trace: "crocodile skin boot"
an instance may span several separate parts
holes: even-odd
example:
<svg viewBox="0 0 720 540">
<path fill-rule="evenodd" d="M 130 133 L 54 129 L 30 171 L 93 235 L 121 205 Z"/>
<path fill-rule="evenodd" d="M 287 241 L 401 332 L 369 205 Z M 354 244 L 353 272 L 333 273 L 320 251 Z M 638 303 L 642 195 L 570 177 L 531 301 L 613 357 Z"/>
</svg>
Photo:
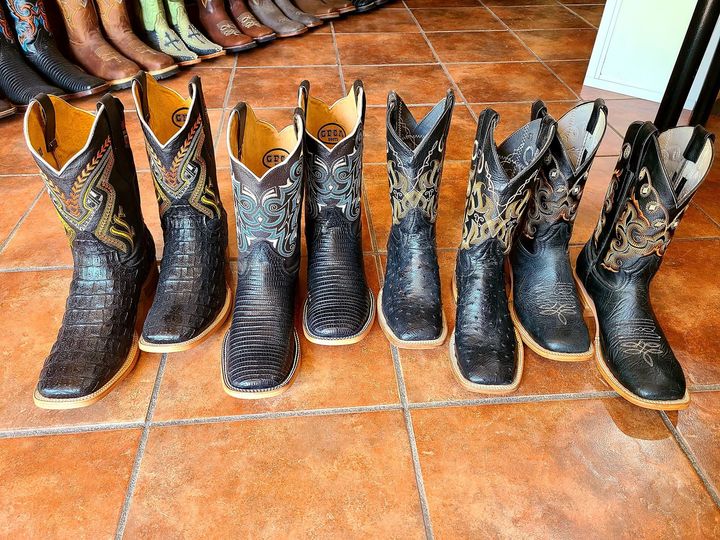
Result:
<svg viewBox="0 0 720 540">
<path fill-rule="evenodd" d="M 198 30 L 192 23 L 189 18 L 185 5 L 184 0 L 165 0 L 165 4 L 171 26 L 189 49 L 194 52 L 203 60 L 214 58 L 226 54 L 224 49 L 219 45 L 211 41 Z"/>
<path fill-rule="evenodd" d="M 253 399 L 275 396 L 288 388 L 299 371 L 300 347 L 298 335 L 294 328 L 294 307 L 300 260 L 300 222 L 303 192 L 302 134 L 304 129 L 301 110 L 294 111 L 294 124 L 278 132 L 269 124 L 257 120 L 251 108 L 246 103 L 239 103 L 230 115 L 227 137 L 230 156 L 238 241 L 237 288 L 231 327 L 225 337 L 222 354 L 222 374 L 225 391 L 236 398 Z"/>
<path fill-rule="evenodd" d="M 229 5 L 231 12 L 238 27 L 242 32 L 252 38 L 258 43 L 263 43 L 274 40 L 277 36 L 272 29 L 260 23 L 252 13 L 248 7 L 244 0 L 230 0 Z"/>
<path fill-rule="evenodd" d="M 60 53 L 53 35 L 49 29 L 43 0 L 6 0 L 10 16 L 8 20 L 14 25 L 20 48 L 25 57 L 46 79 L 66 92 L 66 98 L 72 98 L 96 94 L 107 90 L 111 87 L 105 80 L 92 76 L 73 64 Z"/>
<path fill-rule="evenodd" d="M 294 2 L 300 10 L 311 15 L 316 18 L 321 20 L 334 19 L 339 17 L 340 13 L 337 8 L 326 3 L 321 0 L 294 0 Z"/>
<path fill-rule="evenodd" d="M 607 110 L 602 99 L 577 105 L 558 120 L 556 132 L 548 152 L 543 159 L 536 188 L 528 204 L 528 208 L 520 234 L 514 243 L 510 258 L 512 271 L 513 291 L 510 313 L 524 343 L 542 357 L 563 361 L 582 361 L 592 357 L 593 349 L 583 315 L 583 308 L 579 300 L 568 251 L 574 220 L 592 162 L 604 134 L 607 123 Z M 533 119 L 548 115 L 544 103 L 536 102 L 533 107 Z"/>
<path fill-rule="evenodd" d="M 123 108 L 119 100 L 108 94 L 99 102 L 97 115 L 72 107 L 57 97 L 41 95 L 31 102 L 25 118 L 25 138 L 69 239 L 74 261 L 74 271 L 62 324 L 56 341 L 44 364 L 34 396 L 36 405 L 42 408 L 65 409 L 88 406 L 104 396 L 132 370 L 139 355 L 138 340 L 144 312 L 152 297 L 157 277 L 154 244 L 142 218 L 138 184 L 132 155 L 125 130 Z"/>
<path fill-rule="evenodd" d="M 220 45 L 227 51 L 231 53 L 239 52 L 256 47 L 257 43 L 251 38 L 243 33 L 236 27 L 229 14 L 226 12 L 223 0 L 199 0 L 198 5 L 200 23 L 208 33 L 209 37 L 214 41 Z"/>
<path fill-rule="evenodd" d="M 13 115 L 18 111 L 14 105 L 3 98 L 2 94 L 0 94 L 0 119 L 8 117 Z"/>
<path fill-rule="evenodd" d="M 172 89 L 162 86 L 145 74 L 139 74 L 133 82 L 133 96 L 143 132 L 158 203 L 164 239 L 164 247 L 157 290 L 153 304 L 144 325 L 140 346 L 143 351 L 163 353 L 187 350 L 205 341 L 226 319 L 230 309 L 232 295 L 227 283 L 227 217 L 219 196 L 211 128 L 207 115 L 200 80 L 196 75 L 189 82 L 189 98 L 184 98 Z"/>
<path fill-rule="evenodd" d="M 387 264 L 384 283 L 378 299 L 378 316 L 381 327 L 391 343 L 402 348 L 425 349 L 441 345 L 447 337 L 447 327 L 442 307 L 439 269 L 436 248 L 435 226 L 446 141 L 450 126 L 455 95 L 449 90 L 446 98 L 440 102 L 418 124 L 399 96 L 392 91 L 388 97 L 387 114 L 387 155 L 392 221 L 387 247 Z"/>
<path fill-rule="evenodd" d="M 315 16 L 299 9 L 289 0 L 273 0 L 278 7 L 287 17 L 304 25 L 309 28 L 313 28 L 323 24 L 322 20 Z"/>
<path fill-rule="evenodd" d="M 305 80 L 299 87 L 299 103 L 306 115 L 305 148 L 306 208 L 305 219 L 308 256 L 308 294 L 303 311 L 303 327 L 306 338 L 313 343 L 328 345 L 344 345 L 361 341 L 371 329 L 375 314 L 375 299 L 366 282 L 363 260 L 361 208 L 363 135 L 366 103 L 362 81 L 356 81 L 347 95 L 330 106 L 318 99 L 310 96 L 310 84 Z"/>
<path fill-rule="evenodd" d="M 273 30 L 279 38 L 291 37 L 303 34 L 307 32 L 308 28 L 301 23 L 292 20 L 285 16 L 281 10 L 276 6 L 272 0 L 248 0 L 247 3 L 255 16 L 265 25 Z"/>
<path fill-rule="evenodd" d="M 712 163 L 714 136 L 700 126 L 673 128 L 659 134 L 651 122 L 636 122 L 628 128 L 621 155 L 612 178 L 595 232 L 578 257 L 576 269 L 581 286 L 580 290 L 594 311 L 598 330 L 595 342 L 597 364 L 601 374 L 611 387 L 627 400 L 641 407 L 662 410 L 682 409 L 689 405 L 689 397 L 682 368 L 670 347 L 651 306 L 649 292 L 651 280 L 657 271 L 670 241 L 692 197 L 707 174 Z"/>
<path fill-rule="evenodd" d="M 172 57 L 179 66 L 189 66 L 197 64 L 202 61 L 197 54 L 191 51 L 169 25 L 162 0 L 138 0 L 137 4 L 147 42 L 154 48 Z"/>
<path fill-rule="evenodd" d="M 96 0 L 97 6 L 104 32 L 108 39 L 123 55 L 132 60 L 144 70 L 148 71 L 154 78 L 163 79 L 172 76 L 178 72 L 178 67 L 172 57 L 153 49 L 147 45 L 134 34 L 130 21 L 125 0 Z"/>
<path fill-rule="evenodd" d="M 457 304 L 456 325 L 449 347 L 453 372 L 463 386 L 471 391 L 485 393 L 506 393 L 515 390 L 520 383 L 523 367 L 523 352 L 521 339 L 510 318 L 505 282 L 504 259 L 511 249 L 514 231 L 522 217 L 533 188 L 540 164 L 554 136 L 555 122 L 547 115 L 533 121 L 519 129 L 496 148 L 493 134 L 499 118 L 495 111 L 487 109 L 480 114 L 473 152 L 464 219 L 462 239 L 457 257 L 453 288 Z"/>
</svg>

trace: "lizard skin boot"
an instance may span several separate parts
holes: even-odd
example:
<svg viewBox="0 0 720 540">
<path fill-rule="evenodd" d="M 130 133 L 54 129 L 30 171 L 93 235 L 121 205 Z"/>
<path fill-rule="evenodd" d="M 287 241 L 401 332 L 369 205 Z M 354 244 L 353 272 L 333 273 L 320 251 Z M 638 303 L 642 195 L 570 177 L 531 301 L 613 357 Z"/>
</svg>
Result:
<svg viewBox="0 0 720 540">
<path fill-rule="evenodd" d="M 303 117 L 301 111 L 295 110 L 293 124 L 278 132 L 272 125 L 258 120 L 250 107 L 242 102 L 231 111 L 226 139 L 230 156 L 238 241 L 237 290 L 231 326 L 225 337 L 222 353 L 222 376 L 225 391 L 232 397 L 254 399 L 276 396 L 286 390 L 297 375 L 300 359 L 300 345 L 298 335 L 294 328 L 294 308 L 300 262 L 300 225 L 303 191 Z"/>
<path fill-rule="evenodd" d="M 211 126 L 208 119 L 199 77 L 195 76 L 189 82 L 189 98 L 183 98 L 175 91 L 159 84 L 146 74 L 139 74 L 133 82 L 133 97 L 143 131 L 163 229 L 164 247 L 155 299 L 145 322 L 140 343 L 141 350 L 160 353 L 177 352 L 187 350 L 204 342 L 226 319 L 230 309 L 232 295 L 227 282 L 227 250 L 228 240 L 227 217 L 219 196 Z"/>
<path fill-rule="evenodd" d="M 314 17 L 321 20 L 335 19 L 339 17 L 340 13 L 337 8 L 326 3 L 321 0 L 294 0 L 294 2 L 299 9 L 306 13 L 310 14 Z"/>
<path fill-rule="evenodd" d="M 287 17 L 304 25 L 309 28 L 313 28 L 324 24 L 322 20 L 315 16 L 299 9 L 289 0 L 273 0 L 278 7 Z"/>
<path fill-rule="evenodd" d="M 25 120 L 25 138 L 68 237 L 74 261 L 74 270 L 64 316 L 57 339 L 44 363 L 34 395 L 36 406 L 49 409 L 68 409 L 88 406 L 102 398 L 133 369 L 139 355 L 138 340 L 144 313 L 152 298 L 157 277 L 153 240 L 143 221 L 136 172 L 124 124 L 123 106 L 119 100 L 108 94 L 100 101 L 96 115 L 71 106 L 55 96 L 38 95 L 29 105 Z"/>
<path fill-rule="evenodd" d="M 219 45 L 211 41 L 198 30 L 191 22 L 185 6 L 184 0 L 165 0 L 165 5 L 171 26 L 189 49 L 194 52 L 203 60 L 214 58 L 225 55 L 226 51 Z"/>
<path fill-rule="evenodd" d="M 147 41 L 152 47 L 173 58 L 179 66 L 185 67 L 197 64 L 202 61 L 197 54 L 190 50 L 170 26 L 165 11 L 163 0 L 138 0 L 137 6 Z"/>
<path fill-rule="evenodd" d="M 230 0 L 229 5 L 231 12 L 238 27 L 244 34 L 252 38 L 258 43 L 263 43 L 274 40 L 277 36 L 272 29 L 260 23 L 252 13 L 244 0 Z"/>
<path fill-rule="evenodd" d="M 624 140 L 623 149 L 608 189 L 602 212 L 593 235 L 578 256 L 576 269 L 581 291 L 594 313 L 598 330 L 595 340 L 596 360 L 600 373 L 612 388 L 628 401 L 641 407 L 660 410 L 675 410 L 687 407 L 690 399 L 683 371 L 670 346 L 654 313 L 650 300 L 650 285 L 683 214 L 712 165 L 714 136 L 701 127 L 678 127 L 659 133 L 651 122 L 635 122 L 629 127 Z"/>
<path fill-rule="evenodd" d="M 109 41 L 126 57 L 132 60 L 141 68 L 157 79 L 164 79 L 174 75 L 178 72 L 178 67 L 173 58 L 148 46 L 134 34 L 130 21 L 125 0 L 96 0 L 98 10 L 103 29 Z"/>
<path fill-rule="evenodd" d="M 305 153 L 306 203 L 305 221 L 308 258 L 308 293 L 303 312 L 303 327 L 306 338 L 311 342 L 324 345 L 345 345 L 361 341 L 371 329 L 375 314 L 375 299 L 366 282 L 363 260 L 361 208 L 363 135 L 366 103 L 362 81 L 356 81 L 347 95 L 330 106 L 310 94 L 310 84 L 304 80 L 299 89 L 299 104 L 306 116 L 304 141 Z"/>
<path fill-rule="evenodd" d="M 68 99 L 101 93 L 109 89 L 110 85 L 104 80 L 87 73 L 64 57 L 58 48 L 55 38 L 49 29 L 43 0 L 6 0 L 10 16 L 8 21 L 13 23 L 21 50 L 28 62 L 32 64 L 38 72 L 54 85 L 64 90 Z"/>
<path fill-rule="evenodd" d="M 446 340 L 447 326 L 442 307 L 439 268 L 437 256 L 435 227 L 446 143 L 453 111 L 454 95 L 452 91 L 448 91 L 445 99 L 440 102 L 418 123 L 400 97 L 393 92 L 389 93 L 386 118 L 387 136 L 387 159 L 392 215 L 392 223 L 387 246 L 387 263 L 383 287 L 378 298 L 378 320 L 389 341 L 399 348 L 425 349 L 439 346 Z"/>
<path fill-rule="evenodd" d="M 235 25 L 226 11 L 223 0 L 199 0 L 198 5 L 200 22 L 212 40 L 221 46 L 227 51 L 231 53 L 240 52 L 256 47 L 257 43 L 251 38 L 240 31 Z"/>
<path fill-rule="evenodd" d="M 607 126 L 607 109 L 603 100 L 578 104 L 558 120 L 556 132 L 548 152 L 543 159 L 536 188 L 528 204 L 528 210 L 510 256 L 512 273 L 512 301 L 510 307 L 511 317 L 525 345 L 542 357 L 562 361 L 582 361 L 592 358 L 593 349 L 575 284 L 568 251 L 574 221 L 590 168 Z M 545 104 L 538 100 L 533 106 L 533 119 L 547 115 Z"/>
<path fill-rule="evenodd" d="M 3 98 L 2 94 L 0 94 L 0 119 L 8 117 L 14 115 L 17 111 L 16 107 L 10 102 Z"/>
<path fill-rule="evenodd" d="M 297 36 L 308 32 L 308 28 L 301 23 L 292 20 L 285 16 L 281 10 L 276 6 L 272 0 L 247 0 L 248 5 L 258 20 L 275 32 L 277 37 L 282 38 Z"/>
<path fill-rule="evenodd" d="M 493 109 L 486 109 L 480 114 L 472 157 L 461 245 L 458 252 L 452 291 L 457 303 L 456 326 L 449 345 L 452 369 L 459 382 L 468 390 L 481 393 L 500 394 L 514 391 L 520 383 L 523 369 L 523 349 L 519 333 L 514 329 L 509 312 L 504 261 L 512 246 L 514 231 L 521 220 L 531 194 L 541 162 L 554 136 L 555 123 L 549 115 L 536 119 L 516 131 L 499 146 L 495 146 L 494 133 L 499 117 Z"/>
</svg>

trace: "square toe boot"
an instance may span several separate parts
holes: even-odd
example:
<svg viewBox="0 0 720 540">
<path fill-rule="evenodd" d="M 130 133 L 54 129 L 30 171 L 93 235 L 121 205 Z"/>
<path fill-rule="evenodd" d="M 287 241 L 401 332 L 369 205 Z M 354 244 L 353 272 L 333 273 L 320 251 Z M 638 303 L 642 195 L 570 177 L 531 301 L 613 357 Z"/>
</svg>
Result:
<svg viewBox="0 0 720 540">
<path fill-rule="evenodd" d="M 0 94 L 0 119 L 8 117 L 14 115 L 17 111 L 16 107 L 10 102 L 3 98 L 2 94 Z"/>
<path fill-rule="evenodd" d="M 514 231 L 522 218 L 532 191 L 541 161 L 548 149 L 555 131 L 555 121 L 546 115 L 527 124 L 509 136 L 500 146 L 495 145 L 494 133 L 499 117 L 493 109 L 486 109 L 480 114 L 472 157 L 461 244 L 458 252 L 453 287 L 456 304 L 456 326 L 449 345 L 452 369 L 459 382 L 468 390 L 481 393 L 499 394 L 514 391 L 520 383 L 523 369 L 523 349 L 519 333 L 514 329 L 509 312 L 504 261 L 512 247 Z"/>
<path fill-rule="evenodd" d="M 714 136 L 701 127 L 678 127 L 659 133 L 651 122 L 635 122 L 629 127 L 624 140 L 622 152 L 611 180 L 601 214 L 594 233 L 578 256 L 576 267 L 582 293 L 593 310 L 598 331 L 595 341 L 595 354 L 599 371 L 608 384 L 624 398 L 634 404 L 648 409 L 675 410 L 687 407 L 690 399 L 683 371 L 669 344 L 655 315 L 650 300 L 650 285 L 677 227 L 693 196 L 708 173 L 712 164 Z"/>
<path fill-rule="evenodd" d="M 370 332 L 375 316 L 375 299 L 367 284 L 363 260 L 361 206 L 363 137 L 366 105 L 364 89 L 360 81 L 355 82 L 347 95 L 330 106 L 310 94 L 310 84 L 305 80 L 299 87 L 299 103 L 306 116 L 304 142 L 305 150 L 306 206 L 305 220 L 308 257 L 308 293 L 303 312 L 303 327 L 306 338 L 311 342 L 324 345 L 344 345 L 359 342 Z"/>
<path fill-rule="evenodd" d="M 238 246 L 237 287 L 231 326 L 225 337 L 222 350 L 222 378 L 225 391 L 231 396 L 246 399 L 255 399 L 275 396 L 285 391 L 293 381 L 299 369 L 300 357 L 300 342 L 294 327 L 295 300 L 300 262 L 300 225 L 303 191 L 303 116 L 301 111 L 295 110 L 293 124 L 278 132 L 272 125 L 258 120 L 250 107 L 241 102 L 231 111 L 227 134 L 235 207 Z"/>
<path fill-rule="evenodd" d="M 326 3 L 321 0 L 294 0 L 294 4 L 301 10 L 321 20 L 335 19 L 339 17 L 340 13 L 337 7 Z"/>
<path fill-rule="evenodd" d="M 151 300 L 157 278 L 154 243 L 143 221 L 136 172 L 124 124 L 123 108 L 120 101 L 108 94 L 100 101 L 96 115 L 73 107 L 56 97 L 40 95 L 29 105 L 25 120 L 25 137 L 69 240 L 74 262 L 73 274 L 61 328 L 41 371 L 34 398 L 37 407 L 53 409 L 67 409 L 87 406 L 102 398 L 132 370 L 140 353 L 138 343 L 143 316 Z"/>
<path fill-rule="evenodd" d="M 308 32 L 308 28 L 303 24 L 288 18 L 275 4 L 272 0 L 247 0 L 247 3 L 251 10 L 258 20 L 275 32 L 277 37 L 281 38 L 297 36 Z"/>
<path fill-rule="evenodd" d="M 257 46 L 256 42 L 251 38 L 242 33 L 235 25 L 230 16 L 227 12 L 223 0 L 199 0 L 198 5 L 200 23 L 207 32 L 210 39 L 221 46 L 227 51 L 231 53 L 239 52 L 253 48 Z"/>
<path fill-rule="evenodd" d="M 155 299 L 144 324 L 140 346 L 145 351 L 163 353 L 183 351 L 203 343 L 222 324 L 229 314 L 232 297 L 227 281 L 227 246 L 228 242 L 227 217 L 219 195 L 211 127 L 207 115 L 200 80 L 196 75 L 189 82 L 189 97 L 185 98 L 173 90 L 159 84 L 147 74 L 141 74 L 133 82 L 133 96 L 144 136 L 158 203 L 164 239 L 164 247 Z"/>
<path fill-rule="evenodd" d="M 446 145 L 454 103 L 454 94 L 449 90 L 446 98 L 439 103 L 418 123 L 400 97 L 392 91 L 388 97 L 386 122 L 387 136 L 387 164 L 390 187 L 390 202 L 392 213 L 392 224 L 387 245 L 387 260 L 384 283 L 378 299 L 378 320 L 388 339 L 398 347 L 418 349 L 438 347 L 446 340 L 447 326 L 442 307 L 439 268 L 436 249 L 436 222 L 440 188 Z"/>
<path fill-rule="evenodd" d="M 274 40 L 277 37 L 273 29 L 261 24 L 252 13 L 244 0 L 229 0 L 229 6 L 233 17 L 239 29 L 246 35 L 252 38 L 258 43 L 263 43 Z"/>
<path fill-rule="evenodd" d="M 212 42 L 195 27 L 191 22 L 185 6 L 184 0 L 165 0 L 165 4 L 170 24 L 189 49 L 197 54 L 201 59 L 205 60 L 225 55 L 226 53 L 222 46 Z"/>
<path fill-rule="evenodd" d="M 304 25 L 309 28 L 313 28 L 322 25 L 323 21 L 317 17 L 311 14 L 301 10 L 297 7 L 289 0 L 274 0 L 275 3 L 287 17 Z"/>
<path fill-rule="evenodd" d="M 569 244 L 575 218 L 592 162 L 603 137 L 607 124 L 607 110 L 602 99 L 577 105 L 558 120 L 557 129 L 549 150 L 542 161 L 537 186 L 530 199 L 526 215 L 510 256 L 513 279 L 511 317 L 525 344 L 541 357 L 562 361 L 580 361 L 592 358 L 593 348 L 583 314 L 583 306 L 579 300 L 569 256 Z M 547 109 L 541 101 L 533 105 L 533 119 L 547 115 Z"/>
<path fill-rule="evenodd" d="M 189 49 L 174 30 L 170 27 L 164 5 L 163 0 L 138 0 L 137 5 L 145 34 L 146 41 L 154 48 L 172 57 L 179 66 L 185 67 L 197 64 L 202 61 L 197 54 Z"/>
</svg>

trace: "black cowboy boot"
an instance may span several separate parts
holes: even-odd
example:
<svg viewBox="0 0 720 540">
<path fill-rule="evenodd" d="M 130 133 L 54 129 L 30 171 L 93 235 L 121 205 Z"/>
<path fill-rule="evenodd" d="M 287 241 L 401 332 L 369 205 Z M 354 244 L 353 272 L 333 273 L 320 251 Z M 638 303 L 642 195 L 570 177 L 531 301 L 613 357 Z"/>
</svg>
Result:
<svg viewBox="0 0 720 540">
<path fill-rule="evenodd" d="M 535 191 L 529 202 L 525 219 L 511 253 L 513 292 L 510 310 L 513 321 L 524 343 L 540 356 L 561 361 L 581 361 L 592 357 L 593 349 L 576 288 L 568 251 L 574 220 L 592 162 L 604 134 L 607 123 L 607 109 L 601 99 L 576 106 L 558 120 L 556 132 L 548 152 L 542 162 Z M 533 119 L 548 115 L 544 103 L 536 102 L 533 106 Z"/>
<path fill-rule="evenodd" d="M 453 289 L 457 304 L 456 325 L 449 347 L 453 371 L 463 386 L 472 391 L 487 393 L 506 393 L 516 389 L 522 376 L 523 362 L 522 342 L 511 321 L 505 284 L 504 261 L 512 246 L 514 230 L 521 219 L 532 191 L 540 164 L 552 140 L 555 129 L 555 121 L 547 115 L 533 121 L 519 129 L 499 146 L 495 146 L 494 133 L 499 114 L 488 108 L 480 114 L 473 152 L 461 244 L 458 252 Z"/>
<path fill-rule="evenodd" d="M 377 0 L 353 0 L 353 4 L 356 8 L 356 13 L 363 13 L 371 10 L 377 7 Z"/>
<path fill-rule="evenodd" d="M 183 351 L 202 343 L 223 323 L 229 313 L 232 295 L 227 283 L 227 217 L 219 195 L 211 128 L 207 115 L 200 80 L 196 75 L 189 83 L 189 98 L 183 98 L 175 91 L 159 84 L 150 76 L 143 73 L 133 80 L 133 97 L 144 134 L 148 156 L 158 202 L 164 236 L 164 247 L 158 286 L 153 304 L 144 325 L 140 348 L 145 351 L 162 353 Z"/>
<path fill-rule="evenodd" d="M 454 105 L 454 94 L 449 90 L 446 98 L 435 106 L 418 124 L 399 96 L 393 92 L 389 93 L 387 111 L 387 147 L 392 225 L 387 244 L 387 262 L 384 284 L 378 299 L 378 315 L 381 327 L 390 341 L 398 347 L 419 349 L 440 346 L 447 336 L 447 327 L 442 307 L 439 269 L 436 250 L 435 226 L 446 142 Z"/>
<path fill-rule="evenodd" d="M 361 203 L 363 134 L 365 111 L 365 96 L 361 81 L 355 81 L 348 95 L 330 107 L 318 99 L 310 96 L 309 82 L 304 81 L 299 88 L 299 102 L 306 115 L 305 148 L 306 208 L 305 216 L 308 257 L 308 296 L 305 303 L 303 317 L 304 333 L 309 341 L 325 345 L 341 345 L 354 343 L 363 339 L 371 329 L 375 313 L 374 297 L 367 284 L 363 265 Z"/>
<path fill-rule="evenodd" d="M 689 397 L 682 368 L 675 357 L 655 316 L 649 298 L 650 283 L 658 269 L 668 245 L 692 197 L 707 174 L 712 163 L 714 136 L 700 126 L 672 128 L 660 134 L 651 122 L 636 122 L 629 127 L 624 142 L 623 149 L 607 193 L 602 213 L 592 238 L 586 243 L 577 260 L 577 275 L 583 286 L 581 290 L 594 311 L 599 331 L 595 341 L 597 363 L 602 376 L 622 397 L 641 407 L 663 410 L 673 410 L 688 407 Z"/>
<path fill-rule="evenodd" d="M 100 399 L 131 371 L 139 355 L 138 340 L 144 311 L 151 300 L 157 277 L 154 243 L 143 221 L 136 172 L 124 125 L 123 107 L 120 101 L 107 94 L 98 105 L 97 116 L 76 108 L 53 96 L 39 95 L 30 105 L 26 115 L 26 141 L 38 165 L 49 194 L 68 236 L 74 260 L 74 271 L 62 324 L 56 341 L 44 364 L 34 396 L 36 405 L 43 408 L 58 409 L 84 407 Z"/>
<path fill-rule="evenodd" d="M 302 134 L 304 129 L 302 111 L 295 110 L 294 123 L 278 133 L 272 125 L 257 120 L 251 108 L 246 103 L 239 103 L 232 112 L 229 120 L 227 141 L 230 155 L 238 238 L 237 289 L 231 327 L 225 337 L 222 355 L 222 372 L 225 392 L 235 397 L 249 399 L 269 397 L 279 394 L 288 388 L 298 371 L 300 356 L 299 338 L 294 328 L 294 312 L 297 281 L 300 262 L 300 222 L 303 192 Z"/>
<path fill-rule="evenodd" d="M 109 86 L 105 81 L 89 74 L 73 64 L 61 54 L 53 36 L 49 29 L 43 0 L 6 0 L 10 16 L 9 21 L 13 23 L 21 50 L 27 60 L 50 82 L 66 91 L 69 98 L 96 94 L 107 90 Z"/>
</svg>

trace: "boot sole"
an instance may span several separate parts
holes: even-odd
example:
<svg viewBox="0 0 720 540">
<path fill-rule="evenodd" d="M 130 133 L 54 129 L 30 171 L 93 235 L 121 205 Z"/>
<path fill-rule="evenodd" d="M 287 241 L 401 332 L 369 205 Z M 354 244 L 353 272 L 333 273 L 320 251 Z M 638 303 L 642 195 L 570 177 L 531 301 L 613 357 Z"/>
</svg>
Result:
<svg viewBox="0 0 720 540">
<path fill-rule="evenodd" d="M 585 302 L 590 308 L 594 317 L 596 326 L 595 347 L 595 354 L 596 364 L 604 380 L 624 399 L 642 408 L 657 410 L 680 410 L 685 409 L 689 406 L 690 400 L 690 395 L 687 388 L 684 395 L 680 400 L 649 400 L 636 395 L 624 386 L 613 374 L 609 368 L 604 358 L 600 345 L 600 327 L 599 320 L 594 302 L 586 290 L 583 284 L 573 269 L 575 279 L 580 293 L 583 297 Z"/>
<path fill-rule="evenodd" d="M 199 59 L 202 61 L 220 57 L 226 55 L 229 50 L 223 49 L 223 50 L 212 53 L 205 55 L 199 56 Z"/>
<path fill-rule="evenodd" d="M 285 34 L 276 34 L 277 39 L 278 38 L 286 38 L 298 36 L 306 33 L 310 30 L 306 27 L 303 29 L 293 33 Z"/>
<path fill-rule="evenodd" d="M 177 65 L 181 67 L 186 67 L 196 65 L 202 62 L 203 61 L 202 59 L 198 57 L 197 59 L 185 61 L 178 62 Z"/>
<path fill-rule="evenodd" d="M 0 119 L 6 118 L 12 116 L 19 110 L 15 107 L 13 107 L 9 109 L 0 113 Z"/>
<path fill-rule="evenodd" d="M 266 36 L 259 37 L 257 38 L 252 38 L 259 44 L 267 43 L 273 41 L 278 37 L 276 33 L 273 33 Z M 251 37 L 253 36 L 248 36 Z"/>
<path fill-rule="evenodd" d="M 443 344 L 447 337 L 447 326 L 444 311 L 442 314 L 442 330 L 440 335 L 437 339 L 431 340 L 420 340 L 414 341 L 402 340 L 396 336 L 392 330 L 388 325 L 382 309 L 382 297 L 383 291 L 381 289 L 378 295 L 377 306 L 377 318 L 380 326 L 388 340 L 394 345 L 399 348 L 406 349 L 416 349 L 416 350 L 437 348 Z"/>
<path fill-rule="evenodd" d="M 125 78 L 108 81 L 108 83 L 110 86 L 110 90 L 122 90 L 130 87 L 133 79 L 135 76 L 135 75 Z"/>
<path fill-rule="evenodd" d="M 228 47 L 223 50 L 228 54 L 238 53 L 253 49 L 257 47 L 257 43 L 253 40 L 247 44 L 233 47 Z"/>
<path fill-rule="evenodd" d="M 100 85 L 95 87 L 88 90 L 74 93 L 69 93 L 59 96 L 66 100 L 70 100 L 85 97 L 102 93 L 110 90 L 111 86 L 107 83 Z"/>
<path fill-rule="evenodd" d="M 55 399 L 42 396 L 36 389 L 33 396 L 35 405 L 40 408 L 55 410 L 65 410 L 86 407 L 95 403 L 104 397 L 133 370 L 140 355 L 140 349 L 138 345 L 140 333 L 146 316 L 151 306 L 159 274 L 157 266 L 154 262 L 153 267 L 142 288 L 138 309 L 132 346 L 125 361 L 118 372 L 102 387 L 89 395 L 78 398 L 64 399 Z"/>
<path fill-rule="evenodd" d="M 317 345 L 334 346 L 350 345 L 362 341 L 372 329 L 375 318 L 376 308 L 374 294 L 369 289 L 369 293 L 371 301 L 370 314 L 363 327 L 359 333 L 345 338 L 323 338 L 312 334 L 307 325 L 307 313 L 308 303 L 307 298 L 304 304 L 303 313 L 303 332 L 307 340 Z"/>
<path fill-rule="evenodd" d="M 163 80 L 175 75 L 179 72 L 179 68 L 177 64 L 158 70 L 147 72 L 151 75 L 157 80 Z"/>
</svg>

